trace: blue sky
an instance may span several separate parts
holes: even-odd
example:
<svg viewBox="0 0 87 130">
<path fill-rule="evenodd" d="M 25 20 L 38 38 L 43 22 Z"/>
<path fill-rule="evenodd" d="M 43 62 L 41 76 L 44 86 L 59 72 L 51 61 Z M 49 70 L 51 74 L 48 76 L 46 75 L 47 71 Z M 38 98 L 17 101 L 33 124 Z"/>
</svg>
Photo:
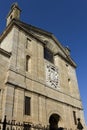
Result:
<svg viewBox="0 0 87 130">
<path fill-rule="evenodd" d="M 0 33 L 4 30 L 6 23 L 6 17 L 12 3 L 17 2 L 22 11 L 21 16 L 21 20 L 25 22 L 33 25 L 46 30 L 53 33 L 60 42 L 65 46 L 69 46 L 69 47 L 71 50 L 71 55 L 74 60 L 77 64 L 77 71 L 76 69 L 78 81 L 80 92 L 81 97 L 84 110 L 84 112 L 86 123 L 87 124 L 87 81 L 87 58 L 84 57 L 87 57 L 87 14 L 87 0 L 15 0 L 2 0 L 0 3 Z"/>
</svg>

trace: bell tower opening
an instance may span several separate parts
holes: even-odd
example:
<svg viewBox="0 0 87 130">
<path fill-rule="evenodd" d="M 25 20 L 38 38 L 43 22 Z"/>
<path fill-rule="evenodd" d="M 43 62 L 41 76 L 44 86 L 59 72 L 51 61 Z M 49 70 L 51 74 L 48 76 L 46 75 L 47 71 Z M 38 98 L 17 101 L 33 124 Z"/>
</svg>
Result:
<svg viewBox="0 0 87 130">
<path fill-rule="evenodd" d="M 58 124 L 60 120 L 60 116 L 57 114 L 52 114 L 49 119 L 50 128 L 49 126 L 50 129 L 48 130 L 58 130 Z"/>
</svg>

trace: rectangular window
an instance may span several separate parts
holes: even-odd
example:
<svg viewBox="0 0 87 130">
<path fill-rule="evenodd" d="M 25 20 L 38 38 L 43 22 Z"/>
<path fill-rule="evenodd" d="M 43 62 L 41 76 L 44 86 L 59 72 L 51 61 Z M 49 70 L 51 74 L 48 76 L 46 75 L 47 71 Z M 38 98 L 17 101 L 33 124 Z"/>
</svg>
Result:
<svg viewBox="0 0 87 130">
<path fill-rule="evenodd" d="M 30 104 L 31 98 L 26 96 L 25 97 L 25 115 L 30 115 Z"/>
<path fill-rule="evenodd" d="M 52 63 L 54 62 L 53 58 L 53 54 L 49 49 L 45 48 L 44 49 L 44 58 Z"/>
<path fill-rule="evenodd" d="M 76 113 L 77 112 L 73 111 L 73 116 L 75 125 L 77 125 Z"/>
</svg>

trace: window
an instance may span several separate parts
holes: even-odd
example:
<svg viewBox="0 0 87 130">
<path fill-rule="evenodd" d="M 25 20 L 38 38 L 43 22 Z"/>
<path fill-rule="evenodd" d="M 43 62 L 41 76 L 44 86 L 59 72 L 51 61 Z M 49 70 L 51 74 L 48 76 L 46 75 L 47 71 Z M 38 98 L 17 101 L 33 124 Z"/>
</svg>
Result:
<svg viewBox="0 0 87 130">
<path fill-rule="evenodd" d="M 66 64 L 66 67 L 68 67 L 68 64 Z"/>
<path fill-rule="evenodd" d="M 29 72 L 31 68 L 30 69 L 31 65 L 31 60 L 29 55 L 27 55 L 26 58 L 26 71 L 28 71 Z"/>
<path fill-rule="evenodd" d="M 25 113 L 23 114 L 28 115 L 30 115 L 30 104 L 31 98 L 26 96 L 25 97 Z"/>
<path fill-rule="evenodd" d="M 52 63 L 54 62 L 53 58 L 53 54 L 49 49 L 45 48 L 44 49 L 44 58 Z"/>
<path fill-rule="evenodd" d="M 13 16 L 11 14 L 10 18 L 12 21 Z"/>
<path fill-rule="evenodd" d="M 77 112 L 73 111 L 73 116 L 75 125 L 77 125 L 76 113 Z"/>
<path fill-rule="evenodd" d="M 68 83 L 70 83 L 70 78 L 68 78 Z"/>
</svg>

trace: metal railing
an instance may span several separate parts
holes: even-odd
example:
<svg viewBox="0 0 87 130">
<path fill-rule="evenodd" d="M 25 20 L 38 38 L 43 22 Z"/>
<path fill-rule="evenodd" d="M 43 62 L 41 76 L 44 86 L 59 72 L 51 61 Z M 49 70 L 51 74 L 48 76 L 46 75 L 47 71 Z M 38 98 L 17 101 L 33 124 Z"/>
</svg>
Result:
<svg viewBox="0 0 87 130">
<path fill-rule="evenodd" d="M 33 129 L 34 130 L 49 130 L 49 129 L 48 125 L 47 127 L 40 125 L 42 124 L 36 124 L 30 123 L 26 122 L 28 123 L 24 122 L 24 123 L 17 122 L 14 120 L 10 120 L 12 121 L 8 120 L 8 122 L 5 115 L 4 120 L 5 121 L 1 121 L 0 119 L 0 130 L 29 130 Z"/>
<path fill-rule="evenodd" d="M 49 127 L 50 126 L 42 126 L 42 124 L 36 124 L 25 122 L 23 123 L 17 122 L 14 120 L 10 120 L 12 121 L 8 120 L 8 122 L 5 115 L 4 120 L 5 121 L 1 121 L 0 119 L 0 130 L 50 130 Z M 60 127 L 62 128 L 58 128 L 58 130 L 66 130 L 68 129 L 64 128 Z"/>
</svg>

